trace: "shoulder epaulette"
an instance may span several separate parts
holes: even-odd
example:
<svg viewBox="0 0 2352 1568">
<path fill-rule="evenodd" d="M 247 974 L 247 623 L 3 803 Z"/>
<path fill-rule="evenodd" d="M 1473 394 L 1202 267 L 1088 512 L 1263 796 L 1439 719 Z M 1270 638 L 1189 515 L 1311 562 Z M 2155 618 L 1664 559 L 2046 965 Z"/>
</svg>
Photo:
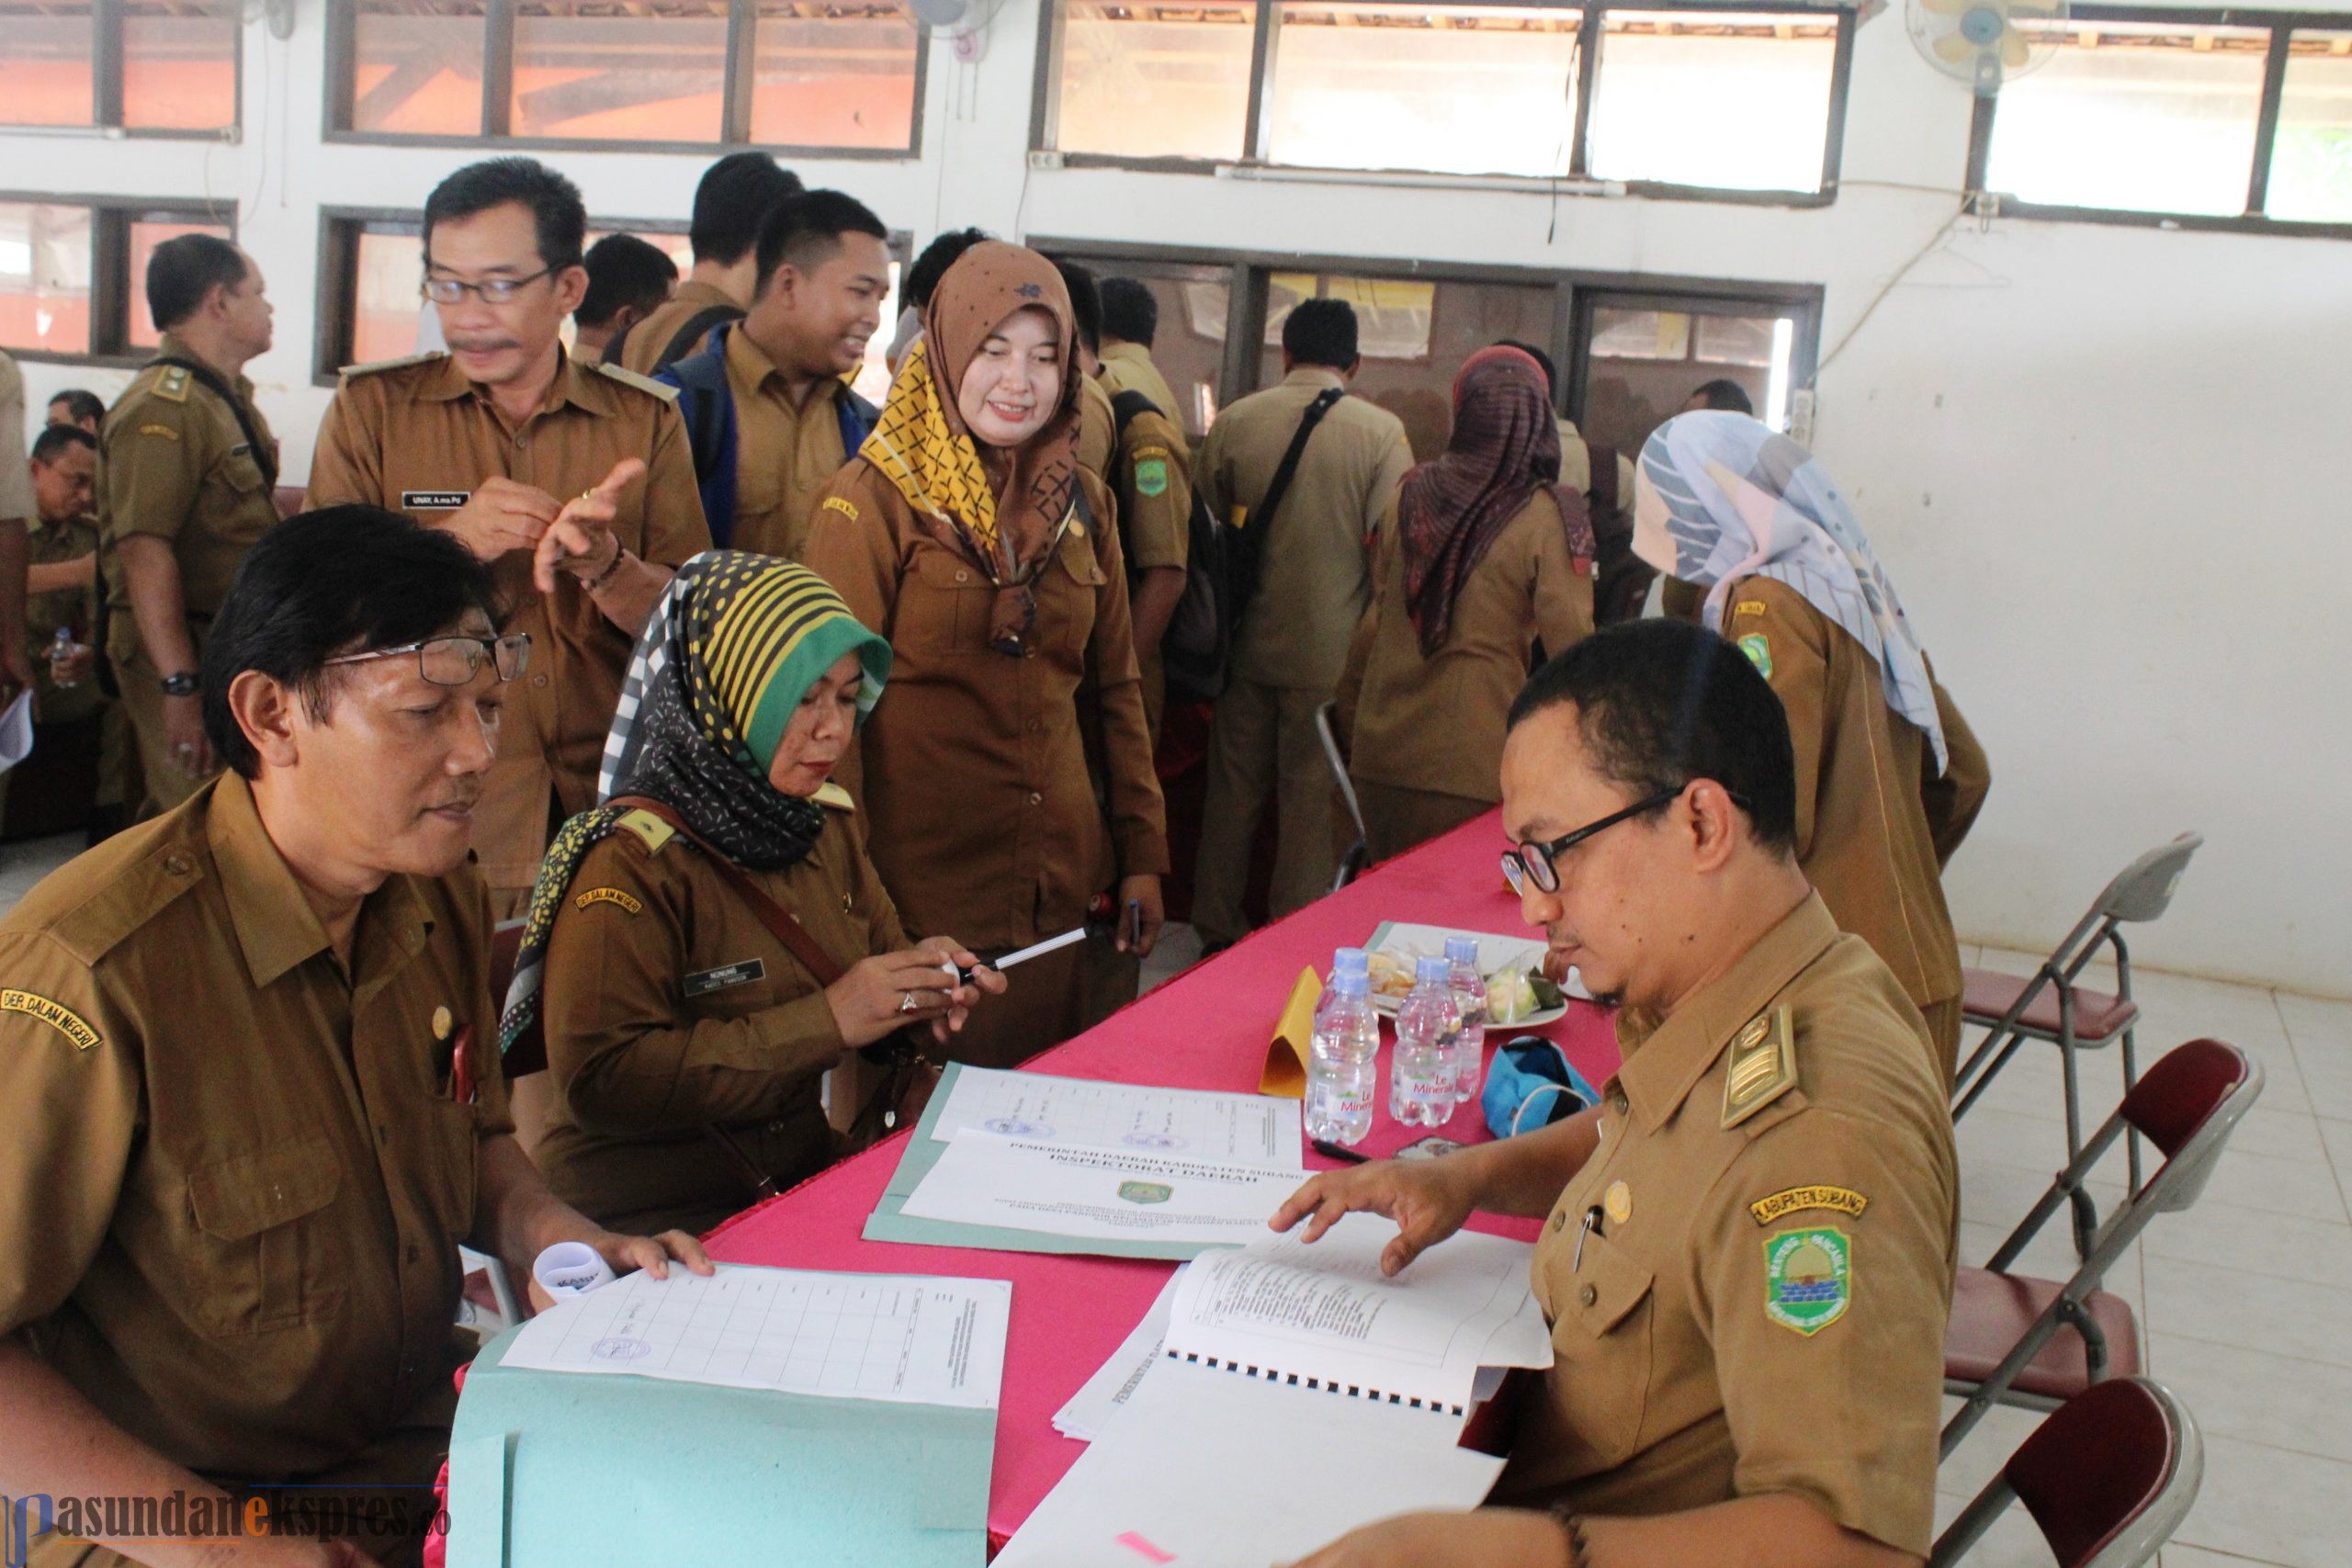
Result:
<svg viewBox="0 0 2352 1568">
<path fill-rule="evenodd" d="M 165 366 L 158 375 L 153 388 L 155 394 L 167 400 L 183 403 L 187 400 L 192 381 L 191 374 L 185 366 Z"/>
<path fill-rule="evenodd" d="M 674 405 L 678 396 L 678 389 L 617 365 L 600 362 L 594 367 L 599 372 L 616 381 Z"/>
<path fill-rule="evenodd" d="M 347 379 L 434 362 L 447 357 L 446 351 L 433 350 L 386 360 L 345 366 L 338 374 Z"/>
<path fill-rule="evenodd" d="M 113 874 L 92 881 L 85 897 L 51 920 L 51 935 L 81 963 L 95 964 L 204 880 L 204 862 L 180 839 L 158 841 Z"/>
<path fill-rule="evenodd" d="M 848 792 L 837 784 L 829 781 L 820 786 L 812 797 L 816 804 L 839 811 L 853 813 L 856 810 L 854 800 Z"/>
<path fill-rule="evenodd" d="M 648 852 L 659 852 L 675 835 L 675 829 L 650 812 L 639 808 L 625 813 L 618 820 L 616 827 L 635 834 L 645 845 Z"/>
<path fill-rule="evenodd" d="M 1799 1084 L 1791 1009 L 1783 1006 L 1749 1021 L 1732 1043 L 1725 1079 L 1722 1128 L 1736 1127 Z"/>
</svg>

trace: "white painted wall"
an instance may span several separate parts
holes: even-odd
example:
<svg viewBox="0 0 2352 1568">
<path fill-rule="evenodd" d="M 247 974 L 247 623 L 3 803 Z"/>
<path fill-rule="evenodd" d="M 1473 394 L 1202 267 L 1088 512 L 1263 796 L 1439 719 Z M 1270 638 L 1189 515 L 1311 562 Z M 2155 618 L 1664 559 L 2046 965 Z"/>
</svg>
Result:
<svg viewBox="0 0 2352 1568">
<path fill-rule="evenodd" d="M 2333 591 L 2352 578 L 2343 414 L 2352 312 L 2352 247 L 2339 242 L 1973 220 L 1954 225 L 1821 376 L 1816 447 L 1850 491 L 1940 671 L 1990 750 L 1996 782 L 1989 807 L 1948 879 L 1964 939 L 2045 947 L 2132 853 L 2188 827 L 2209 835 L 2172 914 L 2134 944 L 2146 962 L 2352 995 L 2352 837 L 2338 811 L 2352 773 L 2352 709 L 2334 680 Z M 935 48 L 920 163 L 797 163 L 808 183 L 850 188 L 921 243 L 943 226 L 1136 242 L 1789 280 L 1826 286 L 1825 346 L 1838 344 L 1897 269 L 1946 225 L 1963 168 L 1970 100 L 1913 56 L 1897 10 L 1865 26 L 1858 41 L 1840 199 L 1823 210 L 1569 197 L 1549 244 L 1545 197 L 1504 192 L 1369 190 L 1097 171 L 1025 171 L 1036 0 L 1010 0 L 977 67 Z M 280 345 L 252 369 L 298 476 L 328 393 L 309 384 L 320 205 L 415 206 L 465 152 L 340 146 L 320 141 L 323 25 L 308 2 L 290 42 L 248 30 L 244 141 L 217 146 L 0 134 L 1 186 L 162 196 L 234 195 L 244 241 L 273 283 Z M 684 219 L 701 157 L 562 154 L 595 215 Z M 121 374 L 29 364 L 33 406 L 64 384 L 116 391 Z"/>
</svg>

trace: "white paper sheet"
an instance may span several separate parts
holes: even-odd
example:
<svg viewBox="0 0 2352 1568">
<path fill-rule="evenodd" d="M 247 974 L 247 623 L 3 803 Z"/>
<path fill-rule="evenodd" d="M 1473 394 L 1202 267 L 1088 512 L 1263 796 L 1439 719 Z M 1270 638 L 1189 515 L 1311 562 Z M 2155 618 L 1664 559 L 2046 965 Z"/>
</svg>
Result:
<svg viewBox="0 0 2352 1568">
<path fill-rule="evenodd" d="M 1182 1568 L 1252 1568 L 1295 1561 L 1360 1525 L 1412 1509 L 1468 1509 L 1481 1502 L 1502 1469 L 1502 1460 L 1452 1446 L 1457 1428 L 1414 1413 L 1357 1401 L 1302 1394 L 1299 1390 L 1162 1360 L 996 1558 L 995 1568 L 1101 1568 L 1170 1562 Z"/>
<path fill-rule="evenodd" d="M 4 773 L 26 760 L 30 754 L 34 745 L 33 689 L 27 686 L 0 714 L 0 773 Z"/>
<path fill-rule="evenodd" d="M 1186 1268 L 1179 1267 L 1145 1315 L 1120 1346 L 1054 1417 L 1054 1426 L 1062 1435 L 1082 1441 L 1091 1441 L 1129 1398 L 1147 1372 L 1160 1358 L 1174 1294 Z"/>
<path fill-rule="evenodd" d="M 1380 1255 L 1397 1232 L 1393 1222 L 1367 1213 L 1344 1216 L 1318 1243 L 1305 1244 L 1300 1231 L 1256 1238 L 1244 1249 L 1208 1254 L 1189 1268 L 1177 1293 L 1166 1342 L 1168 1357 L 1219 1365 L 1234 1375 L 1282 1381 L 1321 1392 L 1335 1386 L 1351 1396 L 1462 1416 L 1472 1403 L 1480 1369 L 1487 1364 L 1549 1366 L 1553 1349 L 1537 1314 L 1529 1324 L 1531 1245 L 1465 1231 L 1426 1251 L 1394 1280 L 1380 1273 Z"/>
<path fill-rule="evenodd" d="M 1303 1168 L 1299 1100 L 1257 1095 L 1213 1092 L 1078 1079 L 963 1066 L 933 1125 L 933 1137 L 948 1143 L 967 1127 L 1037 1144 L 1137 1151 L 1294 1169 Z"/>
<path fill-rule="evenodd" d="M 1154 1238 L 1178 1242 L 1238 1246 L 1264 1234 L 1265 1222 L 1303 1182 L 1300 1171 L 1125 1151 L 1063 1147 L 1007 1138 L 967 1128 L 953 1140 L 902 1206 L 907 1216 L 1097 1239 Z"/>
<path fill-rule="evenodd" d="M 503 1365 L 548 1371 L 624 1374 L 825 1396 L 982 1408 L 998 1405 L 1012 1288 L 1010 1282 L 971 1279 L 817 1272 L 720 1265 L 715 1276 L 698 1277 L 673 1263 L 667 1281 L 639 1271 L 593 1292 L 562 1301 L 527 1324 L 503 1355 Z"/>
</svg>

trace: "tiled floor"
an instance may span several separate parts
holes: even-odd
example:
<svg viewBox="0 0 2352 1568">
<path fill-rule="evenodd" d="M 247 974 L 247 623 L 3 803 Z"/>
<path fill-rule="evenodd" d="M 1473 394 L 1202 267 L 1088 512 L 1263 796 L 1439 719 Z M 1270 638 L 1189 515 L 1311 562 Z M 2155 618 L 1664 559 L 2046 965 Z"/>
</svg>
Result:
<svg viewBox="0 0 2352 1568">
<path fill-rule="evenodd" d="M 2245 1048 L 2263 1063 L 2267 1087 L 2192 1211 L 2159 1216 L 2107 1283 L 2139 1314 L 2148 1370 L 2179 1393 L 2204 1430 L 2208 1471 L 2197 1506 L 2161 1557 L 2165 1568 L 2228 1568 L 2247 1563 L 2339 1568 L 2352 1556 L 2352 1004 L 2142 971 L 2133 978 L 2143 1010 L 2143 1062 L 2186 1040 L 2210 1034 Z M 2060 1081 L 2053 1052 L 2021 1054 L 1958 1129 L 1963 1179 L 1962 1261 L 1981 1264 L 2043 1189 L 2064 1156 Z M 1996 1408 L 1939 1473 L 1939 1523 L 1954 1515 L 2040 1420 L 2032 1414 Z M 1969 1561 L 1973 1568 L 2021 1568 L 2052 1562 L 2027 1517 L 2014 1508 Z M 74 850 L 69 840 L 0 848 L 0 910 Z M 1172 925 L 1145 971 L 1148 984 L 1166 979 L 1197 957 L 1197 935 Z M 2086 1121 L 2095 1126 L 2120 1093 L 2111 1059 L 2092 1056 L 2085 1077 Z M 2053 1225 L 2021 1267 L 2062 1278 L 2070 1257 L 2061 1226 Z M 1966 961 L 2029 972 L 2041 956 L 1970 949 Z M 2121 1191 L 2121 1151 L 2099 1171 L 2103 1204 Z"/>
</svg>

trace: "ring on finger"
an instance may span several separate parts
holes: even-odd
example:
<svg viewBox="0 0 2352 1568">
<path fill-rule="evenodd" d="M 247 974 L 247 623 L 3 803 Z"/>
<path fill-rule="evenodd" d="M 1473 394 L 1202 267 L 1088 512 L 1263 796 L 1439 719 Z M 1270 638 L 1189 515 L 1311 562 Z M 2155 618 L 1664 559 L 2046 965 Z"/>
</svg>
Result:
<svg viewBox="0 0 2352 1568">
<path fill-rule="evenodd" d="M 903 1014 L 916 1011 L 919 1005 L 910 991 L 902 993 L 902 1001 L 898 1010 Z"/>
</svg>

